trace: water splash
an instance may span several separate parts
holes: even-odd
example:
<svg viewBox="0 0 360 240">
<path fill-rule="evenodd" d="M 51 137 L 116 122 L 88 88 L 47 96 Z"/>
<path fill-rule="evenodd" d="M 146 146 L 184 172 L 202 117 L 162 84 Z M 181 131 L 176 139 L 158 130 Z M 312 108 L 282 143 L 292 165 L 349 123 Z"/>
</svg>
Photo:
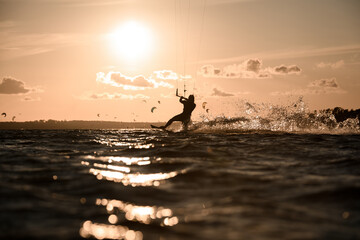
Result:
<svg viewBox="0 0 360 240">
<path fill-rule="evenodd" d="M 349 118 L 341 122 L 337 121 L 331 109 L 316 111 L 311 111 L 301 96 L 297 101 L 285 106 L 260 103 L 252 103 L 242 100 L 236 103 L 236 112 L 234 116 L 228 117 L 222 114 L 214 116 L 204 114 L 200 115 L 201 121 L 193 124 L 192 129 L 199 132 L 204 131 L 268 131 L 283 132 L 300 133 L 333 134 L 360 134 L 360 126 L 358 118 Z"/>
</svg>

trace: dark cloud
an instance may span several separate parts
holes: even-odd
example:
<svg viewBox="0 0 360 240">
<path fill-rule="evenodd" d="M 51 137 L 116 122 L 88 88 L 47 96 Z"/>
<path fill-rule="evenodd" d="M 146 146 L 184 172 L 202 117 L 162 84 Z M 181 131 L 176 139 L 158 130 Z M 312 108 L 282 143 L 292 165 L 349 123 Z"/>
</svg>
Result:
<svg viewBox="0 0 360 240">
<path fill-rule="evenodd" d="M 220 77 L 222 76 L 221 71 L 220 69 L 216 68 L 212 65 L 205 65 L 201 67 L 200 71 L 199 75 L 200 74 L 206 77 Z"/>
<path fill-rule="evenodd" d="M 215 96 L 226 97 L 234 96 L 234 94 L 228 93 L 225 92 L 216 88 L 214 88 L 213 90 L 213 94 L 212 92 L 211 96 Z"/>
<path fill-rule="evenodd" d="M 29 92 L 32 90 L 26 88 L 24 82 L 15 79 L 10 77 L 5 77 L 0 84 L 0 94 L 24 94 Z"/>
<path fill-rule="evenodd" d="M 260 60 L 256 59 L 249 59 L 248 61 L 247 59 L 246 65 L 246 69 L 247 71 L 251 71 L 257 73 L 259 73 L 262 63 L 261 64 Z"/>
<path fill-rule="evenodd" d="M 207 77 L 233 78 L 259 78 L 268 77 L 268 74 L 261 70 L 261 66 L 262 64 L 260 60 L 256 59 L 250 59 L 238 64 L 233 64 L 224 66 L 222 69 L 214 67 L 213 65 L 206 65 L 202 66 L 199 73 L 197 74 Z"/>
<path fill-rule="evenodd" d="M 339 85 L 334 77 L 330 79 L 319 79 L 312 82 L 307 86 L 311 87 L 315 87 L 328 88 L 338 88 L 339 86 Z"/>
<path fill-rule="evenodd" d="M 280 65 L 282 66 L 278 66 L 273 69 L 275 74 L 287 74 L 300 73 L 301 71 L 301 70 L 298 66 L 294 65 L 290 66 Z"/>
</svg>

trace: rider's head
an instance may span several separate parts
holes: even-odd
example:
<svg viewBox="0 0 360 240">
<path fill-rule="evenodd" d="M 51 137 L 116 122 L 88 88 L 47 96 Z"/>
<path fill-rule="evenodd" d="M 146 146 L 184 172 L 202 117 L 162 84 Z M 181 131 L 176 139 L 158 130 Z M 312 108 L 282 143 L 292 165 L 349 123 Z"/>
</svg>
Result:
<svg viewBox="0 0 360 240">
<path fill-rule="evenodd" d="M 190 95 L 188 99 L 193 102 L 194 102 L 194 95 Z"/>
</svg>

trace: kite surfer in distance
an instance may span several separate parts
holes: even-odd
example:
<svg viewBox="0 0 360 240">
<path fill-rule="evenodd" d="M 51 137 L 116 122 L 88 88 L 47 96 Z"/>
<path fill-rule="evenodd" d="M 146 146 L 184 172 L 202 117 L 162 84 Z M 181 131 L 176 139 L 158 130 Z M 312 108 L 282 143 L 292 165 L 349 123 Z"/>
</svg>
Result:
<svg viewBox="0 0 360 240">
<path fill-rule="evenodd" d="M 165 129 L 175 121 L 179 121 L 182 122 L 184 129 L 187 130 L 187 127 L 191 119 L 191 115 L 196 106 L 194 98 L 194 95 L 190 95 L 188 98 L 186 98 L 177 94 L 176 95 L 180 97 L 179 102 L 183 104 L 183 112 L 177 115 L 172 118 L 163 126 L 159 127 L 152 125 L 151 126 L 152 128 L 156 128 Z"/>
</svg>

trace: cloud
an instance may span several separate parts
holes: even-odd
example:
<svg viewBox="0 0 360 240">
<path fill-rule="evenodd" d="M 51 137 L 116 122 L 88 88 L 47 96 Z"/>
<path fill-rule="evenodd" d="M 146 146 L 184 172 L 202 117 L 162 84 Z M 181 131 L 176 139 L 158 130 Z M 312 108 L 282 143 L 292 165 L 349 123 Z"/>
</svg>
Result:
<svg viewBox="0 0 360 240">
<path fill-rule="evenodd" d="M 152 75 L 151 74 L 151 78 L 158 80 L 177 80 L 182 77 L 180 76 L 176 73 L 170 70 L 160 70 L 158 71 L 154 71 Z"/>
<path fill-rule="evenodd" d="M 110 81 L 116 85 L 117 86 L 130 86 L 137 87 L 141 88 L 154 87 L 154 85 L 144 77 L 140 75 L 133 78 L 130 78 L 125 76 L 120 73 L 111 73 L 110 76 Z"/>
<path fill-rule="evenodd" d="M 219 75 L 221 75 L 221 77 L 230 78 L 263 78 L 268 76 L 265 72 L 261 71 L 261 67 L 262 63 L 259 59 L 249 59 L 239 64 L 233 64 L 225 66 L 220 72 L 219 70 Z"/>
<path fill-rule="evenodd" d="M 318 88 L 316 87 L 327 88 L 338 88 L 339 86 L 335 78 L 330 78 L 332 79 L 319 79 L 314 81 L 310 83 L 309 83 L 308 87 L 313 87 Z"/>
<path fill-rule="evenodd" d="M 255 59 L 249 59 L 248 61 L 247 59 L 246 65 L 246 69 L 247 71 L 251 71 L 257 73 L 260 71 L 261 64 L 263 64 L 259 61 L 261 60 Z"/>
<path fill-rule="evenodd" d="M 225 65 L 222 69 L 214 67 L 213 65 L 206 65 L 202 66 L 198 74 L 207 77 L 232 78 L 268 78 L 273 75 L 277 75 L 282 74 L 282 75 L 289 74 L 298 74 L 302 71 L 298 66 L 294 65 L 288 66 L 283 65 L 279 66 L 273 68 L 269 67 L 265 69 L 262 69 L 262 64 L 261 60 L 257 59 L 249 59 L 237 64 Z"/>
<path fill-rule="evenodd" d="M 270 67 L 269 70 L 272 74 L 298 74 L 302 71 L 301 70 L 298 66 L 294 65 L 290 66 L 280 65 L 282 66 L 278 66 L 271 69 Z"/>
<path fill-rule="evenodd" d="M 214 67 L 213 65 L 206 65 L 202 66 L 198 74 L 207 77 L 233 78 L 263 78 L 268 77 L 267 73 L 261 70 L 261 66 L 262 64 L 260 60 L 258 59 L 248 59 L 248 60 L 241 62 L 243 63 L 227 65 L 222 68 L 222 69 Z"/>
<path fill-rule="evenodd" d="M 0 84 L 0 94 L 23 94 L 28 93 L 33 90 L 31 89 L 26 88 L 24 82 L 21 81 L 14 78 L 9 77 L 5 77 Z"/>
<path fill-rule="evenodd" d="M 80 99 L 85 100 L 125 100 L 144 99 L 148 99 L 151 97 L 141 94 L 134 94 L 136 95 L 117 93 L 113 93 L 113 94 L 105 92 L 106 93 L 87 93 L 82 96 L 80 96 Z"/>
<path fill-rule="evenodd" d="M 328 68 L 328 67 L 333 69 L 337 69 L 343 67 L 345 64 L 344 60 L 340 60 L 338 61 L 333 63 L 329 62 L 328 63 L 322 62 L 318 63 L 316 66 L 319 68 Z"/>
<path fill-rule="evenodd" d="M 221 74 L 221 70 L 218 68 L 216 68 L 212 65 L 205 65 L 201 67 L 200 72 L 197 73 L 199 74 L 206 77 L 214 77 L 219 76 L 220 78 Z"/>
<path fill-rule="evenodd" d="M 336 79 L 337 78 L 331 78 L 329 79 L 321 79 L 315 80 L 309 83 L 306 88 L 283 92 L 272 92 L 271 95 L 308 95 L 327 94 L 342 94 L 346 93 L 346 91 L 340 88 L 340 87 Z"/>
<path fill-rule="evenodd" d="M 213 94 L 212 92 L 211 96 L 215 96 L 226 97 L 234 96 L 234 94 L 228 93 L 225 92 L 216 88 L 214 88 L 213 90 Z"/>
<path fill-rule="evenodd" d="M 154 79 L 150 77 L 151 78 L 145 78 L 145 77 L 141 75 L 133 77 L 129 77 L 119 72 L 115 72 L 111 71 L 106 74 L 102 72 L 98 72 L 97 75 L 96 81 L 101 83 L 110 85 L 116 87 L 120 87 L 124 89 L 125 90 L 142 90 L 161 87 L 171 88 L 175 87 L 173 85 L 163 81 L 157 81 Z"/>
</svg>

